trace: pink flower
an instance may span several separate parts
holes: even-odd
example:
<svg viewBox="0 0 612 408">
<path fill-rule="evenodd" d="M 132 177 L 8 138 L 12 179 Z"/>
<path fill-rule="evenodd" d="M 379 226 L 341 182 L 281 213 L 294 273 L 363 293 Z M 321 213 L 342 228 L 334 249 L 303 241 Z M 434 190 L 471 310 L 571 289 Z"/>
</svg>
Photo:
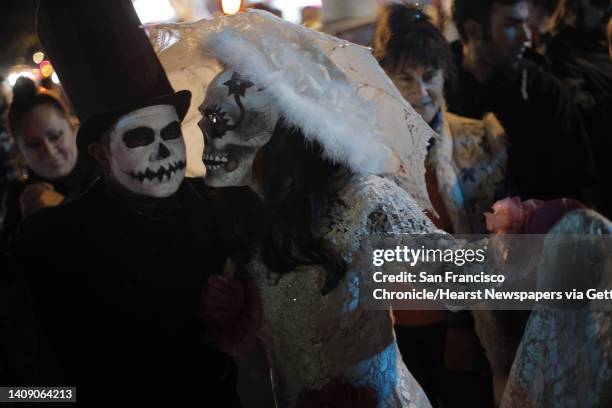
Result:
<svg viewBox="0 0 612 408">
<path fill-rule="evenodd" d="M 485 213 L 486 225 L 487 230 L 493 233 L 518 233 L 524 228 L 531 214 L 545 203 L 539 200 L 529 200 L 522 203 L 519 197 L 509 197 L 495 202 L 492 207 L 494 213 Z"/>
</svg>

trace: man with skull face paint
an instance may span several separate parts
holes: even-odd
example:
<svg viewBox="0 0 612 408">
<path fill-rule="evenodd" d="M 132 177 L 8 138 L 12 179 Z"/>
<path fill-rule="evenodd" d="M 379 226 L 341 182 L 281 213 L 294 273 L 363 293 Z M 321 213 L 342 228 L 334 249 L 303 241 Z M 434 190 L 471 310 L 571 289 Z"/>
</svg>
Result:
<svg viewBox="0 0 612 408">
<path fill-rule="evenodd" d="M 185 144 L 182 138 L 179 118 L 173 105 L 156 105 L 138 109 L 120 117 L 117 121 L 106 133 L 101 142 L 92 142 L 89 146 L 89 151 L 104 168 L 108 182 L 120 189 L 122 188 L 136 195 L 159 198 L 169 197 L 178 190 L 183 180 L 186 158 Z"/>
<path fill-rule="evenodd" d="M 117 401 L 141 405 L 158 403 L 176 406 L 207 406 L 210 401 L 224 401 L 223 406 L 240 406 L 235 389 L 235 367 L 232 359 L 205 341 L 207 330 L 199 315 L 200 296 L 210 274 L 222 272 L 227 250 L 215 219 L 216 203 L 203 200 L 191 183 L 184 179 L 186 154 L 180 126 L 190 104 L 190 92 L 173 90 L 141 26 L 130 1 L 97 2 L 41 0 L 38 12 L 38 33 L 82 124 L 77 135 L 78 147 L 96 160 L 105 174 L 87 193 L 61 206 L 38 213 L 22 225 L 12 250 L 28 284 L 38 335 L 32 345 L 36 368 L 18 384 L 77 386 L 77 402 L 104 405 Z M 109 55 L 102 74 L 93 78 L 87 73 L 101 69 L 97 55 Z M 96 50 L 95 57 L 83 51 L 83 47 Z"/>
</svg>

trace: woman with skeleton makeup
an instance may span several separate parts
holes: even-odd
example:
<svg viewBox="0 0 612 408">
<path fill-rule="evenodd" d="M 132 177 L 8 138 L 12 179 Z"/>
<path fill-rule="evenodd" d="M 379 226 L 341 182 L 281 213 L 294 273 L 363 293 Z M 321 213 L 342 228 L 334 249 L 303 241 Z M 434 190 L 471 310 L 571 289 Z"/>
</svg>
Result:
<svg viewBox="0 0 612 408">
<path fill-rule="evenodd" d="M 402 362 L 393 333 L 393 323 L 388 311 L 368 310 L 361 296 L 368 291 L 365 279 L 371 267 L 367 248 L 369 236 L 378 234 L 439 232 L 421 210 L 423 182 L 407 183 L 406 191 L 383 173 L 423 175 L 423 162 L 432 132 L 401 97 L 368 51 L 277 19 L 265 13 L 251 12 L 196 24 L 183 30 L 172 27 L 170 32 L 190 41 L 171 41 L 180 48 L 195 43 L 189 36 L 203 36 L 204 49 L 220 61 L 224 68 L 208 85 L 205 97 L 199 108 L 202 116 L 199 124 L 205 136 L 204 162 L 207 169 L 205 182 L 211 187 L 248 186 L 261 198 L 263 209 L 261 234 L 251 237 L 253 257 L 244 260 L 239 268 L 250 276 L 258 294 L 263 320 L 261 327 L 246 326 L 239 318 L 244 334 L 256 332 L 266 350 L 272 372 L 277 407 L 430 407 L 427 397 Z M 210 288 L 204 303 L 204 313 L 208 320 L 219 325 L 233 326 L 217 316 L 220 309 L 230 309 L 237 296 L 250 290 L 237 291 L 230 280 L 210 277 Z M 346 78 L 351 73 L 369 83 L 360 88 L 382 99 L 388 97 L 398 104 L 377 112 L 359 91 L 356 80 Z M 400 105 L 398 123 L 379 123 L 375 115 L 387 113 Z M 402 128 L 403 138 L 384 139 L 383 126 Z M 223 340 L 232 352 L 240 352 L 232 332 Z M 341 72 L 328 58 L 344 57 L 346 71 Z M 358 59 L 362 57 L 370 75 L 360 76 Z M 402 150 L 403 142 L 412 147 Z"/>
<path fill-rule="evenodd" d="M 261 197 L 264 210 L 263 229 L 258 240 L 257 256 L 245 267 L 257 286 L 262 304 L 264 322 L 259 335 L 269 356 L 273 374 L 278 407 L 313 407 L 334 402 L 331 406 L 380 407 L 402 407 L 412 402 L 422 406 L 428 406 L 427 399 L 401 362 L 392 333 L 389 314 L 352 308 L 351 303 L 359 301 L 359 269 L 347 262 L 352 246 L 373 233 L 408 227 L 408 216 L 418 232 L 433 228 L 409 196 L 391 182 L 375 176 L 358 178 L 347 165 L 326 159 L 321 143 L 307 141 L 301 129 L 287 121 L 271 95 L 237 72 L 226 70 L 211 82 L 201 110 L 203 115 L 200 125 L 206 137 L 205 161 L 207 168 L 206 184 L 217 187 L 248 185 Z M 219 297 L 233 292 L 227 283 L 213 294 Z M 401 205 L 401 212 L 391 211 L 396 200 Z"/>
</svg>

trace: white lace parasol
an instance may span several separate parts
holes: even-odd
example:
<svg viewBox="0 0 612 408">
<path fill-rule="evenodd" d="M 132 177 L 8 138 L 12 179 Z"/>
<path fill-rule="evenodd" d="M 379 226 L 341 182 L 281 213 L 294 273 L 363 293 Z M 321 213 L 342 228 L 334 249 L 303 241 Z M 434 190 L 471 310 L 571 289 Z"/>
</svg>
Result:
<svg viewBox="0 0 612 408">
<path fill-rule="evenodd" d="M 318 141 L 323 147 L 326 158 L 343 163 L 356 173 L 390 175 L 417 200 L 423 208 L 431 208 L 426 188 L 424 164 L 428 141 L 435 134 L 404 99 L 372 55 L 371 50 L 282 20 L 264 11 L 252 10 L 244 13 L 186 24 L 166 24 L 148 28 L 154 45 L 176 89 L 190 89 L 193 94 L 193 116 L 203 99 L 204 89 L 212 77 L 212 71 L 220 72 L 220 64 L 249 77 L 254 83 L 265 88 L 276 99 L 286 119 L 302 129 L 307 138 Z"/>
</svg>

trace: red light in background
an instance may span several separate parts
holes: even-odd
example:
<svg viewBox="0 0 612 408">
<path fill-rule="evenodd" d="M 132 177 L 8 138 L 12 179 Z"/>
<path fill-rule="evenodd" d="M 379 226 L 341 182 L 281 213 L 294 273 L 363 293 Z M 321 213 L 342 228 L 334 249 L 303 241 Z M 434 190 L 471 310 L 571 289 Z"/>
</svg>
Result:
<svg viewBox="0 0 612 408">
<path fill-rule="evenodd" d="M 48 60 L 44 60 L 39 64 L 39 68 L 43 77 L 50 77 L 53 73 L 53 68 L 51 64 Z"/>
</svg>

